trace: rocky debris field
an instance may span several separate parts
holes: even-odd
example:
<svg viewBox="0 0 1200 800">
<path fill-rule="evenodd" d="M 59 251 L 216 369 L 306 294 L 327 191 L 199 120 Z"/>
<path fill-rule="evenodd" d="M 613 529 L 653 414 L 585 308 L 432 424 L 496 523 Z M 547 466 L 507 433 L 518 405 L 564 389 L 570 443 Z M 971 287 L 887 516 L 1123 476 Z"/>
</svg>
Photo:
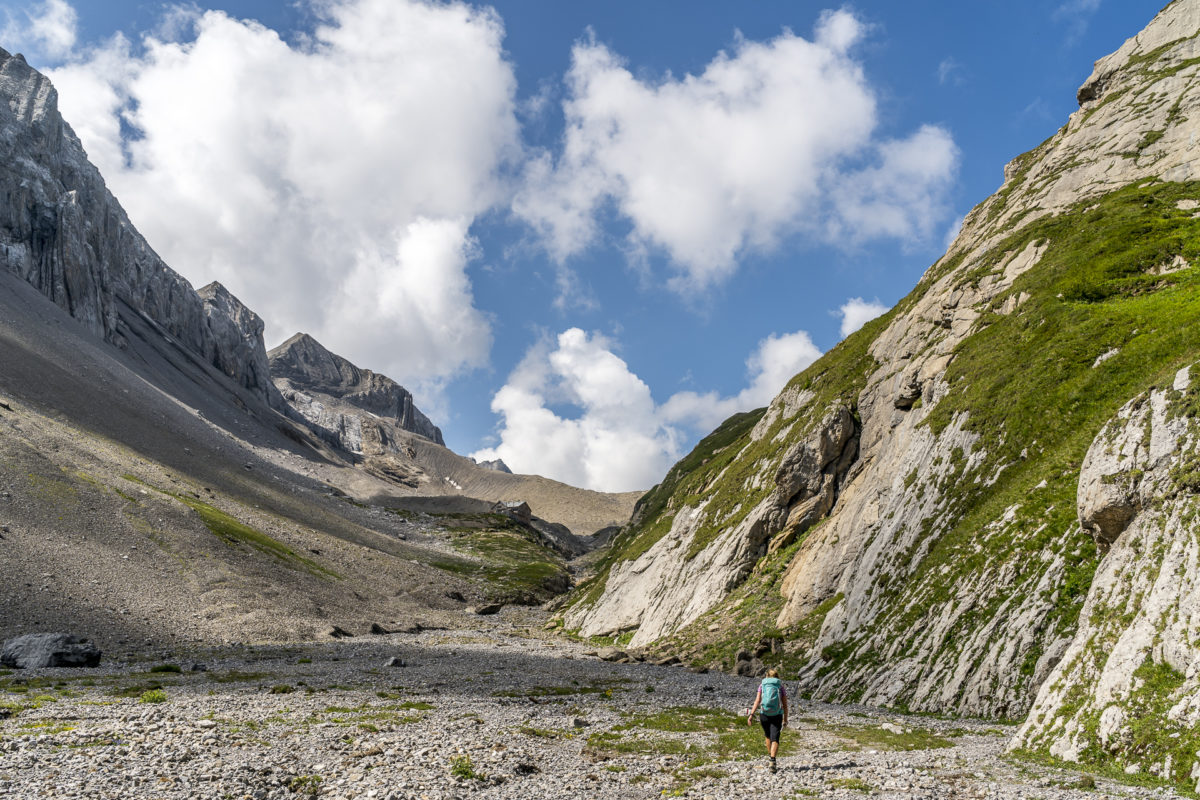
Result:
<svg viewBox="0 0 1200 800">
<path fill-rule="evenodd" d="M 442 630 L 287 646 L 239 646 L 187 654 L 159 652 L 93 669 L 14 670 L 0 672 L 0 795 L 9 798 L 411 798 L 723 798 L 768 797 L 999 798 L 1172 797 L 1171 790 L 1129 787 L 1004 756 L 1012 727 L 988 722 L 909 717 L 865 707 L 795 703 L 775 774 L 768 771 L 759 728 L 744 723 L 758 681 L 718 673 L 696 674 L 679 666 L 603 662 L 588 645 L 553 638 L 542 631 L 545 613 L 508 607 L 497 616 L 470 619 L 474 630 Z"/>
</svg>

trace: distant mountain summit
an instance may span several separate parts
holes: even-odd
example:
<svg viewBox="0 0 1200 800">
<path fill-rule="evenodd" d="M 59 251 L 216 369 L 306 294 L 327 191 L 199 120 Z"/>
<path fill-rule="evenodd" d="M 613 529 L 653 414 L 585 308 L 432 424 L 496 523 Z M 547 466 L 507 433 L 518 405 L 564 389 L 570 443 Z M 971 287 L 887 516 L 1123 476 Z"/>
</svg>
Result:
<svg viewBox="0 0 1200 800">
<path fill-rule="evenodd" d="M 23 285 L 5 298 L 43 321 L 44 328 L 20 328 L 14 313 L 0 319 L 0 388 L 16 397 L 34 398 L 72 420 L 93 409 L 122 415 L 128 386 L 89 383 L 94 371 L 78 367 L 71 390 L 88 403 L 73 407 L 45 374 L 61 356 L 30 355 L 30 372 L 18 373 L 19 358 L 71 318 L 72 337 L 83 331 L 116 347 L 111 359 L 138 374 L 141 388 L 152 387 L 246 447 L 261 447 L 295 476 L 321 476 L 325 484 L 359 502 L 377 498 L 466 495 L 488 502 L 527 502 L 535 515 L 587 534 L 627 519 L 635 497 L 586 491 L 533 475 L 512 475 L 501 465 L 479 466 L 445 448 L 441 430 L 416 407 L 411 393 L 392 379 L 356 365 L 300 333 L 267 354 L 262 319 L 219 282 L 196 290 L 155 253 L 127 216 L 58 109 L 58 94 L 48 79 L 29 66 L 23 57 L 0 49 L 0 279 Z M 127 431 L 148 429 L 141 423 L 105 434 L 117 442 L 131 438 Z M 41 295 L 65 314 L 61 320 L 42 303 L 30 304 L 30 291 Z M 192 446 L 161 435 L 160 445 L 186 452 Z"/>
<path fill-rule="evenodd" d="M 332 432 L 344 432 L 338 436 L 344 448 L 353 452 L 363 452 L 362 427 L 370 418 L 354 412 L 360 410 L 394 423 L 404 430 L 424 437 L 438 444 L 445 445 L 441 431 L 415 405 L 411 393 L 388 377 L 356 366 L 346 359 L 331 352 L 308 334 L 298 333 L 267 354 L 271 375 L 277 387 L 290 404 L 308 420 Z"/>
</svg>

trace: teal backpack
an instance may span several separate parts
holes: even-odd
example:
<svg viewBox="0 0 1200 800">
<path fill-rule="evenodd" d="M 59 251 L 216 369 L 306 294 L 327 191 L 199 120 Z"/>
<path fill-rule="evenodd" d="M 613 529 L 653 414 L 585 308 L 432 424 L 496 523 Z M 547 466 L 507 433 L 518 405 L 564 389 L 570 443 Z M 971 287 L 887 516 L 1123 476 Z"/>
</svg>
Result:
<svg viewBox="0 0 1200 800">
<path fill-rule="evenodd" d="M 761 700 L 760 713 L 767 716 L 775 716 L 782 713 L 781 690 L 781 681 L 777 678 L 764 678 L 761 684 Z"/>
</svg>

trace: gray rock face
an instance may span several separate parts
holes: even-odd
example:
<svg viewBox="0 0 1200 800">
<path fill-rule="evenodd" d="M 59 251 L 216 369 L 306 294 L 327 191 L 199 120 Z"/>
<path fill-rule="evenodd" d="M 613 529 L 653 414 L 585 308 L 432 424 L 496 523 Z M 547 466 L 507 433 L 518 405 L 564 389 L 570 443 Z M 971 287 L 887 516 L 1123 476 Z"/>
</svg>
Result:
<svg viewBox="0 0 1200 800">
<path fill-rule="evenodd" d="M 1195 466 L 1200 458 L 1200 422 L 1185 409 L 1200 393 L 1196 365 L 1179 371 L 1171 387 L 1152 391 L 1128 403 L 1094 440 L 1081 469 L 1078 498 L 1079 524 L 1092 527 L 1108 549 L 1092 583 L 1080 615 L 1081 624 L 1060 663 L 1040 689 L 1030 714 L 1011 746 L 1042 748 L 1067 761 L 1095 760 L 1097 752 L 1126 769 L 1200 786 L 1200 756 L 1196 743 L 1200 712 L 1200 651 L 1194 641 L 1200 614 L 1200 545 L 1195 520 L 1200 488 Z M 1139 742 L 1148 720 L 1152 720 L 1157 742 Z"/>
<path fill-rule="evenodd" d="M 763 630 L 746 612 L 752 598 L 783 605 L 772 621 L 804 660 L 796 679 L 815 698 L 981 716 L 1023 717 L 1041 686 L 1074 691 L 1072 680 L 1051 678 L 1076 635 L 1081 577 L 1091 577 L 1093 540 L 1114 553 L 1170 498 L 1149 478 L 1153 465 L 1121 466 L 1102 448 L 1092 451 L 1080 476 L 1044 455 L 1045 442 L 1022 430 L 1020 411 L 1007 421 L 990 416 L 991 399 L 966 399 L 965 387 L 984 384 L 989 337 L 1016 319 L 1034 329 L 1045 320 L 1034 311 L 1065 298 L 1038 281 L 1062 264 L 1064 234 L 1034 235 L 1064 213 L 1085 215 L 1126 190 L 1199 179 L 1194 122 L 1200 109 L 1200 0 L 1176 0 L 1114 54 L 1100 60 L 1079 99 L 1083 105 L 1053 137 L 1007 166 L 1004 186 L 967 215 L 958 238 L 898 308 L 856 336 L 871 358 L 851 364 L 848 350 L 824 358 L 775 398 L 751 434 L 734 439 L 716 467 L 692 466 L 630 545 L 611 564 L 603 592 L 579 594 L 564 620 L 591 635 L 631 630 L 638 646 L 672 635 L 672 644 L 699 656 L 706 642 L 728 647 L 731 639 Z M 833 451 L 815 439 L 795 447 L 840 404 L 854 407 L 859 422 L 853 461 L 839 481 L 830 507 L 822 485 L 840 469 L 813 468 Z M 734 594 L 746 575 L 763 575 L 777 564 L 757 557 L 763 541 L 782 546 L 790 524 L 810 525 L 777 584 L 781 597 Z M 1122 624 L 1152 596 L 1117 584 L 1108 618 Z M 1195 267 L 1164 246 L 1160 264 L 1145 269 L 1156 277 Z M 1106 370 L 1122 345 L 1098 343 L 1085 362 Z M 1191 553 L 1178 544 L 1180 556 L 1161 570 L 1198 574 Z M 772 486 L 798 493 L 784 505 L 758 499 Z M 1078 516 L 1062 513 L 1064 488 L 1073 498 L 1078 487 Z M 1140 552 L 1157 576 L 1153 540 L 1143 538 Z M 1195 213 L 1200 201 L 1191 196 L 1174 202 L 1174 210 Z M 1078 717 L 1076 733 L 1092 730 L 1095 719 Z M 735 502 L 749 496 L 762 504 L 749 511 Z M 1173 667 L 1190 682 L 1200 667 Z M 1002 401 L 1007 387 L 992 386 L 990 396 Z M 1040 409 L 1053 421 L 1063 406 Z M 1116 407 L 1128 396 L 1105 398 Z M 1184 647 L 1180 633 L 1170 647 Z M 1056 752 L 1084 752 L 1072 745 Z"/>
<path fill-rule="evenodd" d="M 513 474 L 512 471 L 502 459 L 477 461 L 478 466 L 490 470 L 509 474 Z"/>
<path fill-rule="evenodd" d="M 87 639 L 68 634 L 40 633 L 26 635 L 6 640 L 0 650 L 0 666 L 21 669 L 30 669 L 54 667 L 97 667 L 101 658 L 101 651 Z"/>
<path fill-rule="evenodd" d="M 328 350 L 307 334 L 299 333 L 268 353 L 271 375 L 284 397 L 309 421 L 331 433 L 343 449 L 358 453 L 389 452 L 387 432 L 376 424 L 375 417 L 394 423 L 401 429 L 424 437 L 439 444 L 444 444 L 441 432 L 414 404 L 411 393 L 387 377 L 357 366 Z"/>
<path fill-rule="evenodd" d="M 267 397 L 273 407 L 280 408 L 284 405 L 281 395 L 272 381 L 263 337 L 264 325 L 263 320 L 217 281 L 199 289 L 210 334 L 209 349 L 205 354 L 207 360 L 231 378 L 253 392 Z"/>
<path fill-rule="evenodd" d="M 0 51 L 0 193 L 7 199 L 0 209 L 0 266 L 28 282 L 96 334 L 119 347 L 126 342 L 122 317 L 133 314 L 145 317 L 185 349 L 229 375 L 235 382 L 269 401 L 274 397 L 252 342 L 244 341 L 254 326 L 244 327 L 249 317 L 229 318 L 228 311 L 234 303 L 207 306 L 187 281 L 169 268 L 136 230 L 87 157 L 77 137 L 58 112 L 56 91 L 47 78 L 28 66 L 22 57 Z M 257 349 L 262 349 L 260 320 Z"/>
<path fill-rule="evenodd" d="M 695 507 L 678 510 L 668 533 L 637 559 L 613 566 L 603 594 L 594 604 L 573 606 L 564 617 L 567 626 L 587 636 L 637 628 L 630 644 L 639 647 L 688 624 L 722 600 L 730 590 L 740 584 L 771 543 L 776 548 L 793 539 L 829 511 L 833 505 L 840 485 L 857 453 L 858 432 L 852 415 L 847 408 L 836 407 L 817 423 L 811 433 L 793 445 L 775 471 L 772 491 L 736 525 L 725 531 L 698 554 L 689 554 L 687 544 L 706 522 L 707 499 Z M 778 530 L 779 534 L 769 544 L 768 537 Z"/>
</svg>

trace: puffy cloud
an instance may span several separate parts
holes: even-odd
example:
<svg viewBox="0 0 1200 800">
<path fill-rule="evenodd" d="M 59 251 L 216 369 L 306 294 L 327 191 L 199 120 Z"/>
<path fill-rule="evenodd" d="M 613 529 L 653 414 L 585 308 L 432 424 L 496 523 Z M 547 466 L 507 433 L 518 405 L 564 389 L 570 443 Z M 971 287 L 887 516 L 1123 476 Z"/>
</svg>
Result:
<svg viewBox="0 0 1200 800">
<path fill-rule="evenodd" d="M 888 237 L 911 243 L 930 238 L 950 212 L 946 197 L 956 171 L 959 153 L 949 133 L 936 126 L 923 126 L 908 139 L 885 142 L 878 147 L 879 163 L 845 176 L 832 201 L 836 211 L 828 225 L 830 238 L 855 241 L 873 238 Z"/>
<path fill-rule="evenodd" d="M 457 3 L 439 4 L 406 0 L 313 0 L 312 9 L 320 21 L 312 35 L 290 45 L 275 30 L 216 11 L 174 11 L 136 47 L 120 37 L 50 73 L 60 91 L 62 109 L 133 220 L 167 262 L 197 284 L 219 279 L 264 317 L 275 342 L 302 328 L 353 360 L 406 382 L 437 381 L 486 362 L 491 342 L 490 322 L 475 306 L 466 268 L 476 249 L 468 232 L 473 219 L 507 198 L 502 174 L 521 154 L 513 69 L 502 50 L 503 26 L 496 13 Z"/>
<path fill-rule="evenodd" d="M 78 18 L 75 9 L 65 0 L 47 0 L 29 10 L 19 12 L 5 10 L 5 24 L 0 32 L 4 45 L 23 52 L 32 60 L 45 60 L 54 61 L 66 57 L 74 48 L 77 36 Z"/>
<path fill-rule="evenodd" d="M 649 387 L 628 369 L 627 363 L 611 352 L 611 345 L 604 337 L 573 328 L 560 334 L 552 351 L 548 342 L 536 344 L 494 397 L 491 409 L 505 418 L 499 446 L 471 454 L 477 460 L 503 459 L 515 471 L 539 474 L 579 486 L 606 491 L 624 491 L 647 488 L 660 480 L 676 455 L 675 434 L 660 423 Z M 581 412 L 576 419 L 561 417 L 548 407 L 552 404 L 569 404 Z"/>
<path fill-rule="evenodd" d="M 793 376 L 821 355 L 805 331 L 765 338 L 746 362 L 751 383 L 737 395 L 723 398 L 716 393 L 678 392 L 660 406 L 655 404 L 650 389 L 613 350 L 613 343 L 604 337 L 573 328 L 561 333 L 553 343 L 544 340 L 533 347 L 492 400 L 492 410 L 503 417 L 499 445 L 471 454 L 477 460 L 503 459 L 514 471 L 539 474 L 579 486 L 606 491 L 644 490 L 659 481 L 679 455 L 680 444 L 696 431 L 706 433 L 732 414 L 767 404 Z M 574 408 L 575 416 L 562 415 L 551 408 Z"/>
<path fill-rule="evenodd" d="M 849 298 L 836 312 L 842 317 L 840 333 L 843 338 L 858 330 L 867 322 L 881 315 L 889 310 L 889 306 L 880 303 L 876 300 L 869 302 L 860 297 Z"/>
<path fill-rule="evenodd" d="M 851 50 L 864 34 L 863 24 L 849 11 L 823 13 L 810 41 L 788 31 L 767 42 L 738 39 L 731 53 L 718 53 L 701 74 L 650 81 L 638 77 L 609 48 L 590 39 L 575 45 L 563 106 L 567 125 L 559 154 L 543 152 L 529 163 L 513 206 L 517 215 L 531 225 L 551 256 L 563 262 L 601 236 L 600 218 L 610 210 L 627 220 L 632 251 L 664 250 L 676 267 L 672 285 L 680 291 L 698 291 L 730 277 L 742 252 L 771 249 L 782 236 L 803 229 L 831 239 L 885 237 L 919 240 L 944 212 L 940 198 L 957 168 L 958 153 L 948 132 L 928 125 L 903 141 L 878 140 L 876 98 Z"/>
</svg>

